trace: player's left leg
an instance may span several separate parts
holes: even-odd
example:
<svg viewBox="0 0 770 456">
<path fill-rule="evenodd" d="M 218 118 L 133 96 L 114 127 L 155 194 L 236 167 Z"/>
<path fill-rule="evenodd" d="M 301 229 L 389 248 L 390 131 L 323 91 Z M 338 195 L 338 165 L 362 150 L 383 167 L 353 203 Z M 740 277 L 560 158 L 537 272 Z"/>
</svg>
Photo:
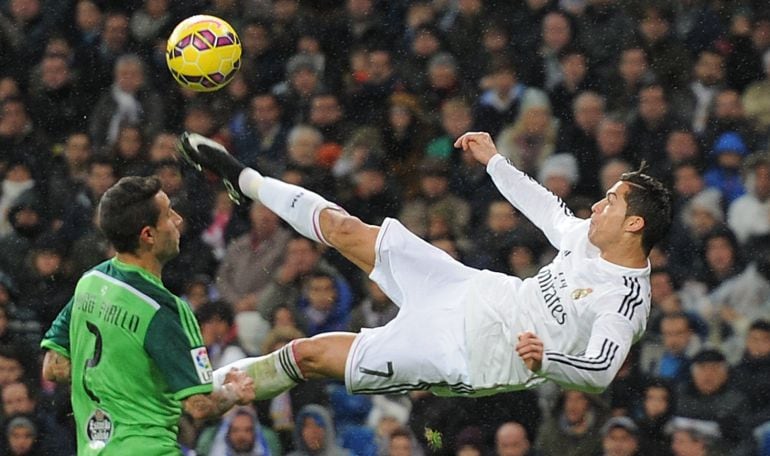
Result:
<svg viewBox="0 0 770 456">
<path fill-rule="evenodd" d="M 334 203 L 307 189 L 262 175 L 257 171 L 245 166 L 227 152 L 224 146 L 200 135 L 184 133 L 181 138 L 179 148 L 185 158 L 199 169 L 205 167 L 221 176 L 232 198 L 238 199 L 244 196 L 258 200 L 289 224 L 299 233 L 313 240 L 333 247 L 368 274 L 374 268 L 376 238 L 380 227 L 365 224 L 359 219 L 348 214 Z"/>
<path fill-rule="evenodd" d="M 254 381 L 256 400 L 270 399 L 308 379 L 326 378 L 344 380 L 347 357 L 356 334 L 352 333 L 338 332 L 321 334 L 310 338 L 298 339 L 267 355 L 242 359 L 217 369 L 214 373 L 214 388 L 219 388 L 224 381 L 225 376 L 231 369 L 236 368 L 246 372 Z"/>
</svg>

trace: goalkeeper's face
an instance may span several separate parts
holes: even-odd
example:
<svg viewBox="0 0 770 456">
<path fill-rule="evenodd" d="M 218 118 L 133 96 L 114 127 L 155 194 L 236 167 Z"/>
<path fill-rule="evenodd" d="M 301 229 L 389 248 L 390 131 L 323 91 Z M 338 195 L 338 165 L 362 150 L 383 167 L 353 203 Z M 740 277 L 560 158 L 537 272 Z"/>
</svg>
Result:
<svg viewBox="0 0 770 456">
<path fill-rule="evenodd" d="M 156 258 L 163 264 L 178 255 L 179 249 L 180 232 L 179 228 L 183 220 L 181 216 L 171 207 L 171 203 L 168 197 L 162 190 L 154 197 L 159 208 L 159 215 L 155 227 L 151 227 L 153 243 L 153 252 Z"/>
</svg>

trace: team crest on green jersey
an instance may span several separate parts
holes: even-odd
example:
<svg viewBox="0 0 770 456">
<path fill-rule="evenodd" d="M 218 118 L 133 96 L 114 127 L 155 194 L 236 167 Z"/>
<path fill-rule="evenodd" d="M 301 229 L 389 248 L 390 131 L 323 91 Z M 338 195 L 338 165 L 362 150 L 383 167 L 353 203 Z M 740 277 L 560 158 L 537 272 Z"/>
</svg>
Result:
<svg viewBox="0 0 770 456">
<path fill-rule="evenodd" d="M 100 409 L 96 409 L 89 418 L 86 423 L 86 433 L 90 442 L 89 441 L 89 446 L 95 449 L 103 448 L 109 440 L 114 430 L 113 424 L 109 414 Z"/>
</svg>

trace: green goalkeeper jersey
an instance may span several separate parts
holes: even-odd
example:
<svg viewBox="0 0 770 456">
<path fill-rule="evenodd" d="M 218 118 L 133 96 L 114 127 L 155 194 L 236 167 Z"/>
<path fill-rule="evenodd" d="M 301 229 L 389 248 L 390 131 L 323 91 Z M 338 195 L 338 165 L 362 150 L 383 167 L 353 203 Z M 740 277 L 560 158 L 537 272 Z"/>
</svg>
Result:
<svg viewBox="0 0 770 456">
<path fill-rule="evenodd" d="M 110 259 L 84 274 L 78 283 L 74 295 L 44 336 L 41 346 L 66 356 L 71 359 L 72 403 L 77 429 L 78 454 L 163 456 L 181 453 L 177 441 L 178 421 L 181 414 L 181 400 L 192 395 L 212 392 L 212 369 L 194 314 L 187 304 L 167 290 L 157 278 L 141 268 Z"/>
</svg>

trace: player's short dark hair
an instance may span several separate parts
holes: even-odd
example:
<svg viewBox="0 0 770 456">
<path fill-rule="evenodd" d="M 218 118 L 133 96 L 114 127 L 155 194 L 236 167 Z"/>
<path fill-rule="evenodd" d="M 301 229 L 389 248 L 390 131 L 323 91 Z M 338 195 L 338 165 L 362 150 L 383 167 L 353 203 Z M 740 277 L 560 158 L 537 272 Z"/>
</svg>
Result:
<svg viewBox="0 0 770 456">
<path fill-rule="evenodd" d="M 644 165 L 638 170 L 621 174 L 620 181 L 630 184 L 630 190 L 626 195 L 627 210 L 626 215 L 643 217 L 645 225 L 642 231 L 642 247 L 648 256 L 654 246 L 665 238 L 672 223 L 672 202 L 671 192 L 658 180 L 648 175 L 643 173 Z"/>
<path fill-rule="evenodd" d="M 128 176 L 121 179 L 102 196 L 98 208 L 98 225 L 107 238 L 118 252 L 135 253 L 139 246 L 139 235 L 144 226 L 155 226 L 161 212 L 153 197 L 161 190 L 161 182 L 155 177 Z"/>
</svg>

